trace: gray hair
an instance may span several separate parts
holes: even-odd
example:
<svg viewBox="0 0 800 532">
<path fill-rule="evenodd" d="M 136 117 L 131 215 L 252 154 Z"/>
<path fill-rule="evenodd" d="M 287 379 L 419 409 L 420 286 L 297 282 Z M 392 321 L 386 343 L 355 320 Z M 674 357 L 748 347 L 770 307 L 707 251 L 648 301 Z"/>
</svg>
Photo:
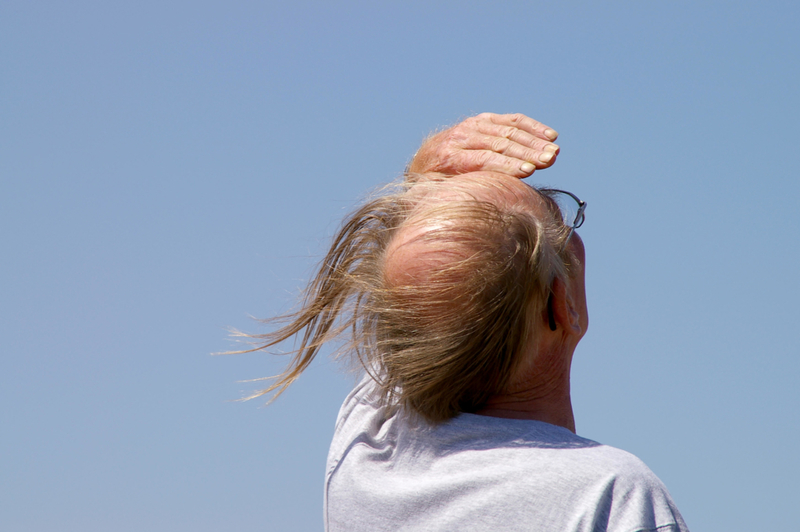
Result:
<svg viewBox="0 0 800 532">
<path fill-rule="evenodd" d="M 318 271 L 305 290 L 299 311 L 275 319 L 286 325 L 264 335 L 242 335 L 256 341 L 257 346 L 248 351 L 264 350 L 298 334 L 301 342 L 286 370 L 269 386 L 251 397 L 273 393 L 276 398 L 307 368 L 323 344 L 351 333 L 342 351 L 355 357 L 374 379 L 386 404 L 399 404 L 436 424 L 463 412 L 473 412 L 508 386 L 521 361 L 520 353 L 543 320 L 553 278 L 565 279 L 574 257 L 564 250 L 567 232 L 550 206 L 538 217 L 523 196 L 540 193 L 515 179 L 443 179 L 415 176 L 369 200 L 345 219 Z M 408 250 L 401 264 L 393 255 L 400 247 Z"/>
</svg>

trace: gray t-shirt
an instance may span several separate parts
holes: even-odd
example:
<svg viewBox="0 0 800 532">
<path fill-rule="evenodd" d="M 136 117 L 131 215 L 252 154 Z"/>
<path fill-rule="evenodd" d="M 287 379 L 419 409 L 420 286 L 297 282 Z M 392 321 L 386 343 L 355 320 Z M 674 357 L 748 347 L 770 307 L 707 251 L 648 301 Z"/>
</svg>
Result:
<svg viewBox="0 0 800 532">
<path fill-rule="evenodd" d="M 567 429 L 538 421 L 514 420 L 467 414 L 435 426 L 399 411 L 380 407 L 368 377 L 346 398 L 339 415 L 328 458 L 325 492 L 325 516 L 327 532 L 404 530 L 411 531 L 556 531 L 675 532 L 688 530 L 664 485 L 639 459 L 629 453 L 576 436 Z"/>
</svg>

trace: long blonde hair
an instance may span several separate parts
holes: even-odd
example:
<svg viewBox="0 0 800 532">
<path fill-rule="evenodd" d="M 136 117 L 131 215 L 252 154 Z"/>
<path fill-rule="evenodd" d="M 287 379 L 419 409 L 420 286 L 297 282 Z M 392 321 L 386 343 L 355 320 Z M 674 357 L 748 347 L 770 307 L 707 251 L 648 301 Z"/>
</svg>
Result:
<svg viewBox="0 0 800 532">
<path fill-rule="evenodd" d="M 544 315 L 553 278 L 566 276 L 571 258 L 561 251 L 567 234 L 554 213 L 537 216 L 520 197 L 519 185 L 501 180 L 487 180 L 476 187 L 476 183 L 418 177 L 388 189 L 362 205 L 344 220 L 314 278 L 307 284 L 299 311 L 279 318 L 286 325 L 263 335 L 244 335 L 258 343 L 252 350 L 264 350 L 297 335 L 301 340 L 287 369 L 268 387 L 252 396 L 282 393 L 310 364 L 323 344 L 351 333 L 342 351 L 356 357 L 375 380 L 385 403 L 402 405 L 432 422 L 441 422 L 460 413 L 478 410 L 489 397 L 504 390 L 520 363 L 520 353 L 541 320 L 531 319 Z M 397 237 L 436 260 L 428 261 L 414 253 L 400 266 L 414 269 L 415 274 L 399 277 L 387 274 L 387 267 L 395 268 L 389 251 Z M 492 199 L 498 187 L 508 200 Z"/>
</svg>

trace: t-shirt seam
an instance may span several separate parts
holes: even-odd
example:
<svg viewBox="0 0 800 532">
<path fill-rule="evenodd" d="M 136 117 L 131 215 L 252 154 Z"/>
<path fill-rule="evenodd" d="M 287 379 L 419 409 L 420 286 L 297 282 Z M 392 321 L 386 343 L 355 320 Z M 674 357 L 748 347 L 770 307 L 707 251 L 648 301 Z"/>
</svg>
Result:
<svg viewBox="0 0 800 532">
<path fill-rule="evenodd" d="M 673 528 L 680 531 L 680 525 L 676 522 L 660 525 L 654 528 L 640 528 L 632 529 L 628 532 L 657 532 L 662 530 L 671 529 Z"/>
</svg>

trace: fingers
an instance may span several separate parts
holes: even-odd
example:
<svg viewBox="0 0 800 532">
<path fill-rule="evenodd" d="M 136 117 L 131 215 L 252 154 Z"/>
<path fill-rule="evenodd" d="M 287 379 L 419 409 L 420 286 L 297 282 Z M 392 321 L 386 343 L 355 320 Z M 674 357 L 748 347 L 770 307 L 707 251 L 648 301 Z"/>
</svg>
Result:
<svg viewBox="0 0 800 532">
<path fill-rule="evenodd" d="M 537 168 L 545 168 L 553 164 L 554 160 L 560 149 L 557 145 L 539 139 L 535 140 L 529 134 L 525 133 L 529 138 L 524 139 L 524 143 L 517 140 L 513 140 L 506 137 L 496 136 L 481 133 L 472 135 L 465 139 L 464 149 L 471 150 L 487 150 L 519 160 L 519 164 L 526 162 L 533 164 Z M 521 135 L 513 135 L 517 138 Z"/>
<path fill-rule="evenodd" d="M 558 145 L 540 137 L 523 130 L 509 126 L 500 125 L 490 122 L 482 122 L 476 123 L 477 130 L 482 133 L 500 139 L 506 139 L 521 146 L 538 152 L 546 150 L 557 152 L 559 149 Z"/>
<path fill-rule="evenodd" d="M 521 114 L 498 115 L 491 113 L 483 113 L 467 119 L 453 127 L 428 138 L 407 168 L 407 172 L 414 173 L 435 172 L 447 175 L 454 175 L 482 170 L 499 172 L 519 178 L 527 177 L 536 171 L 553 165 L 560 150 L 559 146 L 553 143 L 558 134 L 549 127 Z"/>
<path fill-rule="evenodd" d="M 491 113 L 483 113 L 477 117 L 482 117 L 496 124 L 500 125 L 511 126 L 548 141 L 555 141 L 559 134 L 554 130 L 543 124 L 520 113 L 499 115 Z"/>
<path fill-rule="evenodd" d="M 466 171 L 478 171 L 476 169 L 483 171 L 492 171 L 502 173 L 513 177 L 522 178 L 528 177 L 537 169 L 547 168 L 554 163 L 557 155 L 553 152 L 546 152 L 550 158 L 546 162 L 538 161 L 536 165 L 519 158 L 510 156 L 504 154 L 486 150 L 473 151 L 464 151 L 465 160 L 464 163 L 464 168 L 470 168 Z"/>
<path fill-rule="evenodd" d="M 454 131 L 454 135 L 463 134 L 461 147 L 466 150 L 487 150 L 506 157 L 480 156 L 473 156 L 473 159 L 484 160 L 489 164 L 498 165 L 498 168 L 481 167 L 477 169 L 500 171 L 504 171 L 516 177 L 527 177 L 536 169 L 542 169 L 553 165 L 560 150 L 559 146 L 550 141 L 557 137 L 557 133 L 549 127 L 522 114 L 498 115 L 491 113 L 484 113 L 466 120 L 454 128 L 462 131 Z M 515 168 L 513 172 L 508 168 Z"/>
</svg>

